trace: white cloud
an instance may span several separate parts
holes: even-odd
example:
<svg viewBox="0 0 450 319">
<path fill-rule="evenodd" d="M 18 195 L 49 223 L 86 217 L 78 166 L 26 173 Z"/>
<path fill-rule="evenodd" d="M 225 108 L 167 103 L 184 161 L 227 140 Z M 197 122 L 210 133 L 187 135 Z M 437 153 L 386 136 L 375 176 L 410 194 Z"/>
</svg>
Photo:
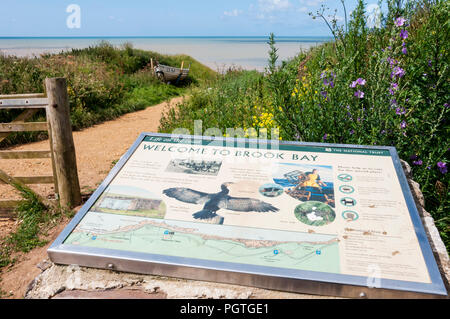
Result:
<svg viewBox="0 0 450 319">
<path fill-rule="evenodd" d="M 300 0 L 301 5 L 302 4 L 310 7 L 319 5 L 319 4 L 324 2 L 324 0 Z"/>
<path fill-rule="evenodd" d="M 308 12 L 309 9 L 305 6 L 301 7 L 298 9 L 298 12 L 300 12 L 304 13 Z"/>
<path fill-rule="evenodd" d="M 242 10 L 234 9 L 230 11 L 225 11 L 224 14 L 224 16 L 235 17 L 236 17 L 242 14 L 243 12 Z"/>
<path fill-rule="evenodd" d="M 260 11 L 264 12 L 283 11 L 288 9 L 292 7 L 292 5 L 289 0 L 258 0 L 258 6 Z"/>
</svg>

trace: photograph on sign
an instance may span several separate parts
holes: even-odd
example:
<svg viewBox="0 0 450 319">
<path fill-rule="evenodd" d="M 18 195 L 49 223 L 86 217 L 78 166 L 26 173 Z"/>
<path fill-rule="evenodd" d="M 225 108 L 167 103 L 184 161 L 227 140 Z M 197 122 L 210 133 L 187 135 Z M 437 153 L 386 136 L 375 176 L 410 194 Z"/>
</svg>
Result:
<svg viewBox="0 0 450 319">
<path fill-rule="evenodd" d="M 428 243 L 416 231 L 419 220 L 409 189 L 405 190 L 405 176 L 400 174 L 398 159 L 393 157 L 392 148 L 366 148 L 351 146 L 332 147 L 328 145 L 293 143 L 281 143 L 275 148 L 247 143 L 228 144 L 201 137 L 179 138 L 158 134 L 143 134 L 49 250 L 50 257 L 56 262 L 64 263 L 64 255 L 73 253 L 80 257 L 85 251 L 88 257 L 80 259 L 79 264 L 93 265 L 88 260 L 96 255 L 125 258 L 137 256 L 146 262 L 250 274 L 342 284 L 367 286 L 376 266 L 380 288 L 426 293 L 443 294 L 442 282 Z"/>
</svg>

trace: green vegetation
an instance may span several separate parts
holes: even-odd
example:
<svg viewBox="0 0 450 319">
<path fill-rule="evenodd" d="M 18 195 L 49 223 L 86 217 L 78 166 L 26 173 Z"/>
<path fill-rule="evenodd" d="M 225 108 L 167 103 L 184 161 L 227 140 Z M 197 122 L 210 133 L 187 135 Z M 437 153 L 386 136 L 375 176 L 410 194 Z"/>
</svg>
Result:
<svg viewBox="0 0 450 319">
<path fill-rule="evenodd" d="M 46 77 L 63 77 L 67 78 L 73 128 L 77 130 L 87 127 L 99 122 L 113 119 L 125 113 L 137 111 L 171 98 L 185 93 L 188 87 L 197 86 L 215 77 L 215 72 L 186 55 L 167 56 L 153 52 L 134 49 L 128 43 L 119 49 L 105 42 L 98 45 L 84 49 L 76 49 L 58 54 L 49 54 L 34 58 L 24 58 L 0 56 L 0 94 L 40 93 L 44 91 L 43 83 Z M 176 86 L 163 83 L 153 77 L 150 68 L 151 59 L 160 63 L 177 67 L 184 61 L 185 68 L 190 65 L 190 73 L 188 78 Z M 12 144 L 31 141 L 46 135 L 41 133 L 21 133 L 15 134 L 1 143 L 0 147 Z M 0 122 L 9 122 L 17 116 L 19 111 L 1 111 L 0 116 Z M 35 116 L 34 120 L 42 119 L 45 115 L 41 113 Z"/>
<path fill-rule="evenodd" d="M 45 231 L 62 217 L 64 212 L 62 209 L 58 209 L 45 206 L 33 191 L 19 185 L 14 186 L 19 190 L 24 199 L 19 205 L 16 210 L 18 219 L 20 222 L 18 227 L 15 231 L 4 238 L 0 238 L 0 269 L 7 266 L 15 263 L 15 258 L 11 258 L 11 255 L 18 252 L 26 253 L 37 247 L 45 245 L 48 242 L 40 237 L 45 236 Z"/>
<path fill-rule="evenodd" d="M 266 74 L 236 70 L 220 76 L 213 82 L 190 91 L 191 98 L 164 116 L 161 122 L 160 131 L 169 132 L 178 127 L 186 128 L 193 132 L 194 120 L 201 119 L 204 130 L 214 127 L 219 128 L 225 136 L 226 128 L 243 128 L 241 136 L 252 136 L 256 132 L 261 133 L 263 129 L 280 128 L 281 139 L 302 141 L 370 145 L 392 145 L 396 147 L 400 157 L 411 164 L 414 179 L 419 183 L 426 200 L 426 208 L 432 215 L 448 249 L 450 248 L 449 216 L 450 206 L 450 175 L 447 171 L 450 157 L 450 89 L 449 72 L 450 34 L 449 25 L 450 0 L 422 0 L 408 1 L 386 0 L 388 11 L 380 17 L 380 27 L 368 28 L 364 1 L 360 0 L 357 7 L 342 26 L 335 17 L 328 21 L 325 7 L 310 16 L 325 20 L 335 38 L 334 42 L 324 44 L 276 66 L 277 54 L 274 36 L 269 39 L 269 62 Z"/>
</svg>

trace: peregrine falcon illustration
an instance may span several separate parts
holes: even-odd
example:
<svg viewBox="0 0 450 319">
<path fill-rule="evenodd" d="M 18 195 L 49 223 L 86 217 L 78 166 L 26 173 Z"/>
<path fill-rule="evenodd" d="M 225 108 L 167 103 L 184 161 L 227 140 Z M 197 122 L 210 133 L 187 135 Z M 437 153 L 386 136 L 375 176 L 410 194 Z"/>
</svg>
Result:
<svg viewBox="0 0 450 319">
<path fill-rule="evenodd" d="M 172 188 L 164 190 L 162 193 L 169 197 L 174 198 L 182 202 L 194 204 L 204 204 L 203 209 L 192 216 L 196 219 L 210 219 L 219 216 L 215 213 L 220 209 L 224 209 L 243 212 L 276 212 L 280 210 L 270 204 L 257 199 L 247 198 L 241 198 L 229 196 L 229 191 L 228 187 L 234 183 L 223 183 L 221 186 L 221 191 L 217 193 L 206 193 L 187 188 Z"/>
</svg>

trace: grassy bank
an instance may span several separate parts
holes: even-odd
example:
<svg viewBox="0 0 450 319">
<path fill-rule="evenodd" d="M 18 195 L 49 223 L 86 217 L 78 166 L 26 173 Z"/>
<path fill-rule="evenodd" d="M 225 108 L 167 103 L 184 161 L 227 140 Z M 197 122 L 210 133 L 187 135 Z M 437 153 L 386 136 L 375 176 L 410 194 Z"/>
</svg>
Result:
<svg viewBox="0 0 450 319">
<path fill-rule="evenodd" d="M 219 77 L 214 83 L 191 91 L 191 98 L 164 116 L 159 130 L 170 133 L 175 127 L 184 127 L 193 132 L 194 120 L 202 119 L 203 129 L 218 127 L 226 136 L 226 128 L 243 128 L 242 136 L 250 136 L 252 127 L 257 133 L 263 128 L 279 127 L 282 140 L 370 145 L 391 145 L 396 147 L 401 158 L 409 162 L 412 167 L 414 178 L 420 184 L 426 200 L 426 209 L 432 214 L 448 250 L 450 246 L 449 217 L 450 205 L 448 164 L 450 157 L 450 84 L 449 79 L 450 27 L 449 22 L 450 2 L 446 0 L 423 0 L 406 2 L 389 0 L 385 2 L 389 10 L 380 18 L 380 28 L 368 28 L 364 2 L 360 1 L 346 24 L 340 25 L 337 19 L 327 20 L 328 12 L 322 10 L 311 14 L 316 18 L 326 20 L 336 40 L 315 48 L 277 66 L 276 37 L 269 40 L 269 62 L 265 74 L 235 70 Z"/>
<path fill-rule="evenodd" d="M 0 56 L 0 94 L 40 93 L 44 91 L 43 83 L 46 77 L 67 77 L 73 130 L 79 130 L 107 120 L 111 120 L 125 113 L 136 111 L 186 93 L 190 89 L 207 83 L 216 78 L 216 73 L 190 57 L 185 55 L 167 56 L 152 52 L 134 49 L 129 44 L 117 49 L 106 42 L 93 47 L 57 54 L 45 55 L 35 58 L 24 58 Z M 46 207 L 30 189 L 18 189 L 25 200 L 17 208 L 19 224 L 16 230 L 8 236 L 0 239 L 0 270 L 15 263 L 15 256 L 21 253 L 27 253 L 35 247 L 45 245 L 45 231 L 70 213 L 58 208 Z M 180 67 L 182 61 L 191 66 L 189 77 L 178 85 L 165 84 L 153 77 L 149 66 L 151 58 L 163 64 Z M 9 137 L 0 144 L 0 148 L 11 145 L 46 138 L 46 134 L 20 133 Z M 0 122 L 10 122 L 23 110 L 10 111 L 0 110 Z M 32 120 L 43 120 L 46 113 L 40 112 Z M 2 293 L 0 288 L 0 298 Z"/>
<path fill-rule="evenodd" d="M 84 49 L 76 49 L 59 54 L 49 54 L 34 58 L 23 58 L 4 56 L 0 55 L 0 94 L 38 93 L 44 91 L 43 82 L 46 77 L 67 77 L 73 128 L 77 130 L 87 127 L 99 122 L 113 119 L 125 113 L 136 111 L 161 102 L 172 97 L 184 94 L 189 87 L 197 86 L 209 81 L 215 77 L 215 72 L 187 55 L 168 56 L 152 52 L 135 49 L 127 43 L 121 47 L 114 47 L 106 42 L 98 45 Z M 150 64 L 151 59 L 158 61 L 163 64 L 179 67 L 184 60 L 186 66 L 191 65 L 190 74 L 188 78 L 177 86 L 162 83 L 151 75 Z M 0 147 L 12 144 L 35 140 L 43 136 L 33 133 L 25 134 L 21 133 L 15 135 L 1 143 Z M 0 122 L 9 122 L 21 111 L 1 111 L 0 116 Z M 42 113 L 35 116 L 35 120 L 46 116 Z"/>
</svg>

